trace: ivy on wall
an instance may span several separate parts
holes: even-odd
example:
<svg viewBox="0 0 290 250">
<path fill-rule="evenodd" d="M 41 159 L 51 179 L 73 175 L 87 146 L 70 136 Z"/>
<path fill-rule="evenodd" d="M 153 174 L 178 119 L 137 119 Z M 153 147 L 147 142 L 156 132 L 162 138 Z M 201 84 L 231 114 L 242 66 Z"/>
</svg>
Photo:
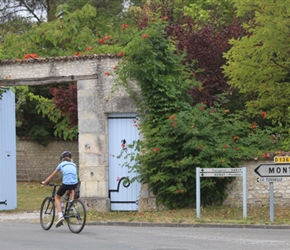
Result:
<svg viewBox="0 0 290 250">
<path fill-rule="evenodd" d="M 275 146 L 269 134 L 271 130 L 266 128 L 262 129 L 245 120 L 242 113 L 233 113 L 223 108 L 223 104 L 228 99 L 221 96 L 220 101 L 210 108 L 201 103 L 191 107 L 192 101 L 186 91 L 189 87 L 201 85 L 192 77 L 192 73 L 187 66 L 182 64 L 183 54 L 178 54 L 175 49 L 175 41 L 171 38 L 166 37 L 164 30 L 166 23 L 157 21 L 150 24 L 148 28 L 141 30 L 127 45 L 124 51 L 124 59 L 119 65 L 117 72 L 119 77 L 115 87 L 124 86 L 135 102 L 140 120 L 139 127 L 143 139 L 127 146 L 136 149 L 129 155 L 124 155 L 127 160 L 124 164 L 132 171 L 137 173 L 136 179 L 148 184 L 160 203 L 171 208 L 177 208 L 195 205 L 195 183 L 196 167 L 209 168 L 216 167 L 220 168 L 237 167 L 242 160 L 250 159 Z M 204 178 L 201 184 L 203 191 L 203 204 L 216 204 L 224 200 L 226 186 L 233 178 Z M 131 82 L 134 78 L 140 90 L 140 92 L 132 91 Z M 135 162 L 134 166 L 130 162 Z"/>
</svg>

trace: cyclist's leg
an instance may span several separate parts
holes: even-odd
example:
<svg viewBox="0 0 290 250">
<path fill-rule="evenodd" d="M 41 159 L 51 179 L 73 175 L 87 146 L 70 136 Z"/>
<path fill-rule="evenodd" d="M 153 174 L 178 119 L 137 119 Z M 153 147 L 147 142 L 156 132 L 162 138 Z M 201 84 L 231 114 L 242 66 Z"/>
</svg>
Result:
<svg viewBox="0 0 290 250">
<path fill-rule="evenodd" d="M 55 194 L 55 205 L 58 213 L 59 215 L 62 211 L 61 210 L 61 196 L 60 196 L 57 194 Z"/>
<path fill-rule="evenodd" d="M 70 190 L 70 192 L 69 201 L 73 201 L 74 199 L 75 194 L 75 190 L 78 184 L 79 183 L 71 185 L 68 186 Z"/>
<path fill-rule="evenodd" d="M 70 192 L 69 201 L 73 201 L 74 199 L 75 194 L 75 190 L 70 190 Z"/>
<path fill-rule="evenodd" d="M 59 188 L 56 194 L 55 195 L 55 204 L 58 214 L 58 220 L 56 224 L 56 227 L 58 227 L 62 225 L 64 224 L 62 223 L 64 219 L 64 218 L 61 208 L 61 197 L 63 196 L 67 189 L 66 185 L 64 185 L 62 184 Z"/>
</svg>

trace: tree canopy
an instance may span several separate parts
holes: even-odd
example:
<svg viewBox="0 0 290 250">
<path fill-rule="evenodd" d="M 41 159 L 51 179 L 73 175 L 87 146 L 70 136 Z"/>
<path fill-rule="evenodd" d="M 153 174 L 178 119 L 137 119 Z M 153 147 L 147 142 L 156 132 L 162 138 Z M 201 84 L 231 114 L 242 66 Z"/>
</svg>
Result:
<svg viewBox="0 0 290 250">
<path fill-rule="evenodd" d="M 261 0 L 253 1 L 248 0 L 242 1 L 235 0 L 235 4 L 238 16 L 248 16 L 250 19 L 244 23 L 244 27 L 248 33 L 241 38 L 230 40 L 232 48 L 224 54 L 227 61 L 223 68 L 230 85 L 238 88 L 240 92 L 248 96 L 247 108 L 252 116 L 259 114 L 263 111 L 267 111 L 268 118 L 272 118 L 274 122 L 280 122 L 285 125 L 289 119 L 289 110 L 290 102 L 289 98 L 290 90 L 289 86 L 290 80 L 289 76 L 290 66 L 290 59 L 289 55 L 290 47 L 289 39 L 290 28 L 289 23 L 290 3 L 282 0 L 271 0 L 265 1 Z"/>
</svg>

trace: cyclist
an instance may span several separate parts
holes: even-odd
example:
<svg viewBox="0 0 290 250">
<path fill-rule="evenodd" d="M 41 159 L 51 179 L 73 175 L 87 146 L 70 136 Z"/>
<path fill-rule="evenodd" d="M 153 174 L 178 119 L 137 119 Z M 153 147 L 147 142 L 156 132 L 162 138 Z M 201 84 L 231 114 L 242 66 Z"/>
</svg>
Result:
<svg viewBox="0 0 290 250">
<path fill-rule="evenodd" d="M 62 185 L 61 185 L 56 193 L 55 198 L 55 202 L 56 208 L 58 212 L 58 220 L 56 223 L 56 228 L 64 224 L 62 223 L 64 219 L 61 207 L 61 198 L 65 193 L 68 190 L 70 190 L 70 194 L 69 201 L 73 201 L 74 197 L 74 191 L 78 184 L 78 175 L 77 166 L 72 161 L 72 155 L 70 151 L 65 151 L 61 153 L 60 158 L 61 163 L 60 163 L 48 178 L 44 181 L 42 181 L 42 185 L 45 185 L 51 181 L 60 170 L 62 173 Z"/>
</svg>

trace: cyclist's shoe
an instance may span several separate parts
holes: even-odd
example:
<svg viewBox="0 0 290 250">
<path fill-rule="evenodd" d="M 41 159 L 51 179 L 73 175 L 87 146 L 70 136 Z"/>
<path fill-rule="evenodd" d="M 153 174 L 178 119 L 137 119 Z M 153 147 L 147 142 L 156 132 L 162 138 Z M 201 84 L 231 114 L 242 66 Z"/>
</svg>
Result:
<svg viewBox="0 0 290 250">
<path fill-rule="evenodd" d="M 56 229 L 57 228 L 63 225 L 64 217 L 60 217 L 62 218 L 59 218 L 58 222 L 57 220 L 55 227 L 56 225 Z"/>
</svg>

